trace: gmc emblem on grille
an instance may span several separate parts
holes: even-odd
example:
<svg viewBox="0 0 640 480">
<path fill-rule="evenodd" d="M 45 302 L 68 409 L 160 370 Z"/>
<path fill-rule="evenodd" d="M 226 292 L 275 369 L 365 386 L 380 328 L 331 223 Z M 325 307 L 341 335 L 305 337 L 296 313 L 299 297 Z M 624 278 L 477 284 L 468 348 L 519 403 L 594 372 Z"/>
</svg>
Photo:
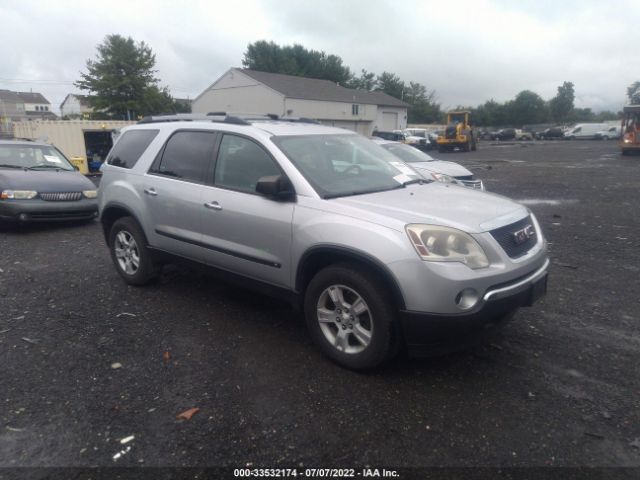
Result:
<svg viewBox="0 0 640 480">
<path fill-rule="evenodd" d="M 535 236 L 536 233 L 533 225 L 529 224 L 522 229 L 517 231 L 513 232 L 513 240 L 516 245 L 519 245 L 524 243 L 529 239 Z"/>
</svg>

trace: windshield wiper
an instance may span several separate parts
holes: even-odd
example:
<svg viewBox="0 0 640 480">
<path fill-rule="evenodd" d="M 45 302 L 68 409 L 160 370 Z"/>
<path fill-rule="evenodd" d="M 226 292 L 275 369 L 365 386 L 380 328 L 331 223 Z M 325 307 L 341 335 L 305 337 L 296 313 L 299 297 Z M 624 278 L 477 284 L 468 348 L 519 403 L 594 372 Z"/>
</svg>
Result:
<svg viewBox="0 0 640 480">
<path fill-rule="evenodd" d="M 21 169 L 25 168 L 25 167 L 17 165 L 9 164 L 0 164 L 0 167 L 11 168 L 16 168 Z"/>
<path fill-rule="evenodd" d="M 332 194 L 328 194 L 323 197 L 325 199 L 331 199 L 340 197 L 360 195 L 388 191 L 392 190 L 396 188 L 401 188 L 401 184 L 396 187 L 384 188 L 380 188 L 365 190 L 345 192 Z"/>
<path fill-rule="evenodd" d="M 33 166 L 27 167 L 28 170 L 32 170 L 42 168 L 55 169 L 59 170 L 63 170 L 68 171 L 68 169 L 66 169 L 60 166 L 48 165 L 35 165 Z"/>
<path fill-rule="evenodd" d="M 408 185 L 417 183 L 420 184 L 424 184 L 429 183 L 432 181 L 427 179 L 421 178 L 415 178 L 417 179 L 412 179 L 404 182 L 400 185 L 403 187 L 404 187 Z"/>
</svg>

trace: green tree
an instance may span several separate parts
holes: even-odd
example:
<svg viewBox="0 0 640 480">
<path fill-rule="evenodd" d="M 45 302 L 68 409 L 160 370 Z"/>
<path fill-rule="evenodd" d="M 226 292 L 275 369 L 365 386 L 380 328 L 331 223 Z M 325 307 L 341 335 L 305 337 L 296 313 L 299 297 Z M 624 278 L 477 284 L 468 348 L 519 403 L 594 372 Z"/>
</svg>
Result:
<svg viewBox="0 0 640 480">
<path fill-rule="evenodd" d="M 405 86 L 404 96 L 403 100 L 411 105 L 408 111 L 408 123 L 430 123 L 438 121 L 441 117 L 442 113 L 439 105 L 436 100 L 435 92 L 427 90 L 425 86 L 416 82 L 409 82 L 409 86 Z"/>
<path fill-rule="evenodd" d="M 574 107 L 575 94 L 574 89 L 574 84 L 566 81 L 562 85 L 558 87 L 556 96 L 549 101 L 549 106 L 552 119 L 557 122 L 563 122 L 568 120 L 568 117 Z"/>
<path fill-rule="evenodd" d="M 574 108 L 565 119 L 569 122 L 591 122 L 595 121 L 596 117 L 594 113 L 591 108 Z"/>
<path fill-rule="evenodd" d="M 620 112 L 618 113 L 612 111 L 606 110 L 595 114 L 594 120 L 597 122 L 603 122 L 622 119 L 621 118 L 622 116 Z"/>
<path fill-rule="evenodd" d="M 387 94 L 393 97 L 403 100 L 405 88 L 405 83 L 396 75 L 392 73 L 384 71 L 381 75 L 377 76 L 376 83 L 377 81 L 377 88 Z"/>
<path fill-rule="evenodd" d="M 161 89 L 158 85 L 159 81 L 155 76 L 155 56 L 149 46 L 143 42 L 136 43 L 131 37 L 125 38 L 117 34 L 107 36 L 102 44 L 97 45 L 97 56 L 95 60 L 86 60 L 87 73 L 81 73 L 81 79 L 75 82 L 77 88 L 91 92 L 90 104 L 97 110 L 102 110 L 112 117 L 133 119 L 139 116 L 171 111 L 173 101 L 166 88 Z"/>
<path fill-rule="evenodd" d="M 508 102 L 507 107 L 509 123 L 519 127 L 525 124 L 531 124 L 542 123 L 547 117 L 546 105 L 543 99 L 537 94 L 529 90 L 524 90 L 517 94 L 514 100 Z"/>
<path fill-rule="evenodd" d="M 640 104 L 640 81 L 636 81 L 627 88 L 627 95 L 629 99 L 630 104 Z"/>
<path fill-rule="evenodd" d="M 260 40 L 248 45 L 242 61 L 243 66 L 247 69 L 329 80 L 345 86 L 352 78 L 352 74 L 349 68 L 343 65 L 342 59 L 338 56 L 315 50 L 309 50 L 301 45 L 295 44 L 291 46 L 280 46 L 276 43 Z"/>
<path fill-rule="evenodd" d="M 370 91 L 374 90 L 376 86 L 376 74 L 372 72 L 362 69 L 359 77 L 354 77 L 348 82 L 347 87 L 357 89 L 363 90 Z"/>
<path fill-rule="evenodd" d="M 505 105 L 495 101 L 496 100 L 492 99 L 472 110 L 472 115 L 476 125 L 485 126 L 505 126 L 508 122 L 508 117 Z"/>
</svg>

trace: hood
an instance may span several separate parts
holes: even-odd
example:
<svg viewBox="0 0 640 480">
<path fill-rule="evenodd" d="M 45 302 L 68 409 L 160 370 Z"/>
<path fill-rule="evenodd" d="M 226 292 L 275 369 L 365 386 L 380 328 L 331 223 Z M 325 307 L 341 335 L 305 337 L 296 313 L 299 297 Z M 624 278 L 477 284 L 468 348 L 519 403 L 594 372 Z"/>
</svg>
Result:
<svg viewBox="0 0 640 480">
<path fill-rule="evenodd" d="M 468 169 L 454 162 L 438 160 L 432 160 L 434 161 L 422 162 L 414 162 L 407 164 L 418 171 L 424 170 L 430 173 L 442 173 L 454 177 L 474 175 Z"/>
<path fill-rule="evenodd" d="M 340 206 L 340 213 L 344 214 L 401 230 L 408 223 L 422 223 L 449 226 L 471 233 L 479 233 L 512 223 L 525 217 L 529 212 L 526 208 L 505 197 L 458 186 L 443 185 L 439 181 L 421 185 L 417 184 L 410 185 L 405 188 L 370 194 L 336 198 L 329 201 Z"/>
<path fill-rule="evenodd" d="M 0 189 L 23 190 L 34 190 L 40 192 L 67 192 L 89 190 L 93 190 L 97 188 L 93 183 L 77 171 L 49 170 L 22 170 L 4 169 L 0 168 Z"/>
</svg>

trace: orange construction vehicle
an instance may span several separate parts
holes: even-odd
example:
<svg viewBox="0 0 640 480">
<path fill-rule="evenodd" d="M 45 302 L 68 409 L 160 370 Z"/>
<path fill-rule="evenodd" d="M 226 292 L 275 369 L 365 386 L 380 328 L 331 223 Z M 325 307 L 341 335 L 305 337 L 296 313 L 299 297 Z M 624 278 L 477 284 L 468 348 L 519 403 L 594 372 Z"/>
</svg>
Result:
<svg viewBox="0 0 640 480">
<path fill-rule="evenodd" d="M 622 128 L 622 135 L 620 141 L 620 145 L 623 155 L 626 155 L 633 151 L 640 151 L 640 105 L 630 105 L 624 107 L 623 111 Z"/>
</svg>

